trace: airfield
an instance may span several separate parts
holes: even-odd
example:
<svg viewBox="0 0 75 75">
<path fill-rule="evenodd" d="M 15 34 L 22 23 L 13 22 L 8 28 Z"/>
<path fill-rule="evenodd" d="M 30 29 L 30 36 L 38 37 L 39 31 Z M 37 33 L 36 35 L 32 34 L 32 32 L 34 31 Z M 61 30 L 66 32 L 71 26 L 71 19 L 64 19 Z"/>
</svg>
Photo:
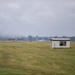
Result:
<svg viewBox="0 0 75 75">
<path fill-rule="evenodd" d="M 51 47 L 51 43 L 49 42 L 0 42 L 0 75 L 75 75 L 75 43 L 71 43 L 71 48 L 65 49 L 52 49 Z"/>
</svg>

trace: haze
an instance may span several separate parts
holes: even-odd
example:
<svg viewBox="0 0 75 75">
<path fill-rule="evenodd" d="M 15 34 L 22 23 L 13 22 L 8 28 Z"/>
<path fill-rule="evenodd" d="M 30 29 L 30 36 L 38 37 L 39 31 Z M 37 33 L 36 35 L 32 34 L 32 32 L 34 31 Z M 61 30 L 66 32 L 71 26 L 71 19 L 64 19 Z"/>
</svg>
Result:
<svg viewBox="0 0 75 75">
<path fill-rule="evenodd" d="M 30 35 L 34 36 L 38 35 L 39 36 L 64 36 L 62 35 L 67 36 L 71 36 L 75 35 L 75 0 L 0 0 L 0 35 L 21 35 L 26 36 Z"/>
</svg>

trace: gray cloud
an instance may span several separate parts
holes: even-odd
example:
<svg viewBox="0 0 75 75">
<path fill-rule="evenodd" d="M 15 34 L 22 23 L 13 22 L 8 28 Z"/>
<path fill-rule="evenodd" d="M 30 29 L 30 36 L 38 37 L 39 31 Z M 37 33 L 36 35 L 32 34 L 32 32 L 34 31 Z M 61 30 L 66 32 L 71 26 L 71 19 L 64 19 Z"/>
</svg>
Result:
<svg viewBox="0 0 75 75">
<path fill-rule="evenodd" d="M 37 1 L 33 0 L 1 0 L 0 3 L 0 34 L 13 34 L 28 36 L 30 34 L 34 36 L 36 35 L 43 36 L 53 36 L 57 35 L 60 36 L 64 35 L 69 36 L 75 35 L 74 33 L 75 31 L 75 0 L 35 0 Z"/>
</svg>

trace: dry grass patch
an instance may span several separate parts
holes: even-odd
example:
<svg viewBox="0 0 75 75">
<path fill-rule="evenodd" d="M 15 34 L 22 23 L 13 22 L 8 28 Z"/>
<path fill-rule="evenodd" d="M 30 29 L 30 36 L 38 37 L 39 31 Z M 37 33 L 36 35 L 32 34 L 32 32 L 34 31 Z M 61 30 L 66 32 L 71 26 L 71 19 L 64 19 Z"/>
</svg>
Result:
<svg viewBox="0 0 75 75">
<path fill-rule="evenodd" d="M 75 43 L 71 43 L 71 48 L 69 49 L 51 49 L 50 44 L 50 42 L 0 42 L 0 74 L 3 75 L 75 75 Z"/>
</svg>

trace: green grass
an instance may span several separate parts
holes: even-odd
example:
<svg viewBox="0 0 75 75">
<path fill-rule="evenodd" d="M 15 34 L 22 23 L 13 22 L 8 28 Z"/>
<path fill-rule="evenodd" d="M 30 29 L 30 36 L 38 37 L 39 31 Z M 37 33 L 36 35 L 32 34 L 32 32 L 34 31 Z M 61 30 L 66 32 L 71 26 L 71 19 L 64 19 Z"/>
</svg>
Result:
<svg viewBox="0 0 75 75">
<path fill-rule="evenodd" d="M 0 75 L 75 75 L 75 43 L 71 43 L 71 48 L 69 49 L 52 49 L 50 46 L 50 42 L 0 42 Z"/>
</svg>

